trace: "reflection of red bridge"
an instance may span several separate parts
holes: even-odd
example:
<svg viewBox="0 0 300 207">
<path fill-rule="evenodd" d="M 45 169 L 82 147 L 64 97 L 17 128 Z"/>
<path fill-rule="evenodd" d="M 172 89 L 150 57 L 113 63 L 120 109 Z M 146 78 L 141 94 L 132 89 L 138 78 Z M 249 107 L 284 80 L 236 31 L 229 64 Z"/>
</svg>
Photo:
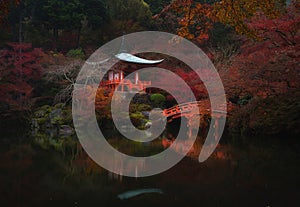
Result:
<svg viewBox="0 0 300 207">
<path fill-rule="evenodd" d="M 211 105 L 209 100 L 202 100 L 204 101 L 189 102 L 182 104 L 166 109 L 162 112 L 164 117 L 168 118 L 168 122 L 172 122 L 175 118 L 184 117 L 188 118 L 187 127 L 188 125 L 188 137 L 192 137 L 193 129 L 200 127 L 194 123 L 193 124 L 193 119 L 189 119 L 197 116 L 203 116 L 207 115 L 215 119 L 211 122 L 213 129 L 214 127 L 213 134 L 214 138 L 217 142 L 220 136 L 219 125 L 220 125 L 219 120 L 227 116 L 227 108 L 229 111 L 232 110 L 230 103 L 227 107 L 225 104 L 218 107 L 218 110 L 211 110 Z M 186 151 L 185 147 L 190 145 L 190 140 L 183 141 L 174 145 L 173 144 L 174 140 L 162 139 L 162 145 L 166 148 L 170 146 L 173 146 L 174 150 L 179 153 Z M 196 151 L 193 145 L 187 154 L 191 157 Z"/>
<path fill-rule="evenodd" d="M 191 117 L 195 115 L 199 115 L 201 116 L 206 115 L 210 115 L 214 117 L 215 118 L 220 118 L 226 116 L 227 112 L 226 107 L 224 106 L 220 106 L 218 111 L 214 110 L 214 111 L 211 110 L 211 106 L 209 100 L 202 100 L 204 101 L 189 102 L 172 107 L 168 109 L 163 110 L 163 116 L 169 118 L 169 122 L 171 122 L 175 119 L 183 116 L 186 117 Z"/>
</svg>

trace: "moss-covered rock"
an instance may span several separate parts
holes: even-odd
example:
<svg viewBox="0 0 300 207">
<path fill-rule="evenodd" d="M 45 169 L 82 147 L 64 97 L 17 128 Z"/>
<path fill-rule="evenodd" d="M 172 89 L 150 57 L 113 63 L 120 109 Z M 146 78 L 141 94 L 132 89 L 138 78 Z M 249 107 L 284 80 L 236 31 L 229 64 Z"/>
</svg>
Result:
<svg viewBox="0 0 300 207">
<path fill-rule="evenodd" d="M 132 113 L 130 114 L 130 118 L 134 126 L 138 127 L 142 125 L 143 123 L 144 118 L 145 120 L 145 116 L 140 112 L 135 112 L 137 113 Z"/>
<path fill-rule="evenodd" d="M 76 142 L 74 138 L 75 134 L 75 130 L 72 126 L 72 112 L 71 107 L 67 106 L 64 104 L 58 104 L 53 107 L 46 105 L 39 108 L 33 113 L 32 124 L 32 134 L 34 143 L 42 148 L 46 150 L 51 148 L 61 152 L 63 152 L 65 147 L 76 145 Z"/>
</svg>

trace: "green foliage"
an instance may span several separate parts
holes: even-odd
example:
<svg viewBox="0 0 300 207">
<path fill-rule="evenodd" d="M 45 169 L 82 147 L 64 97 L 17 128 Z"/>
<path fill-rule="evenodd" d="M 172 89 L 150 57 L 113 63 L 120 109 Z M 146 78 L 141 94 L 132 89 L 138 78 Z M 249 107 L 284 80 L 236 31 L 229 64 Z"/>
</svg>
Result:
<svg viewBox="0 0 300 207">
<path fill-rule="evenodd" d="M 144 111 L 149 111 L 153 108 L 149 105 L 145 104 L 138 104 L 138 111 L 141 111 L 139 112 Z"/>
<path fill-rule="evenodd" d="M 253 97 L 251 94 L 248 94 L 239 99 L 237 103 L 240 105 L 245 105 L 249 103 Z"/>
<path fill-rule="evenodd" d="M 49 120 L 45 117 L 40 117 L 42 118 L 37 118 L 37 122 L 39 125 L 43 125 L 47 123 L 46 122 Z"/>
<path fill-rule="evenodd" d="M 45 150 L 53 149 L 59 152 L 65 153 L 66 148 L 71 148 L 76 147 L 77 143 L 76 139 L 74 139 L 74 129 L 70 126 L 72 126 L 72 112 L 70 108 L 65 106 L 65 104 L 58 104 L 53 107 L 46 105 L 36 110 L 33 115 L 32 123 L 32 127 L 33 133 L 32 132 L 33 139 L 33 143 Z"/>
<path fill-rule="evenodd" d="M 83 0 L 42 0 L 38 1 L 30 0 L 25 0 L 11 9 L 9 15 L 9 22 L 10 31 L 5 32 L 15 41 L 21 41 L 32 42 L 34 46 L 55 50 L 68 51 L 69 49 L 79 47 L 81 43 L 88 44 L 102 44 L 117 36 L 122 35 L 124 31 L 128 33 L 144 30 L 150 28 L 152 15 L 149 5 L 144 0 Z"/>
<path fill-rule="evenodd" d="M 106 24 L 102 28 L 102 37 L 104 42 L 109 41 L 126 33 L 130 33 L 142 31 L 146 30 L 151 28 L 152 21 L 152 14 L 148 5 L 142 0 L 106 0 L 107 7 L 108 9 L 109 19 Z"/>
<path fill-rule="evenodd" d="M 68 52 L 67 55 L 69 57 L 80 59 L 85 59 L 85 55 L 83 49 L 81 48 L 77 48 L 79 49 L 73 49 Z"/>
<path fill-rule="evenodd" d="M 131 121 L 134 126 L 139 127 L 142 123 L 142 122 L 145 118 L 143 114 L 139 112 L 135 112 L 137 113 L 131 113 L 130 116 Z"/>
<path fill-rule="evenodd" d="M 146 104 L 130 104 L 129 110 L 131 114 L 132 113 L 146 111 L 151 111 L 152 107 L 150 105 Z"/>
<path fill-rule="evenodd" d="M 165 96 L 161 95 L 163 94 L 155 93 L 157 94 L 153 94 L 150 96 L 150 100 L 155 104 L 155 107 L 162 107 L 164 104 L 166 100 Z"/>
<path fill-rule="evenodd" d="M 57 0 L 47 0 L 44 6 L 43 7 L 44 12 L 46 13 L 46 17 L 48 21 L 48 26 L 53 29 L 75 29 L 81 27 L 81 20 L 82 22 L 84 16 L 83 9 L 83 3 L 78 0 L 69 0 L 65 1 Z"/>
<path fill-rule="evenodd" d="M 158 14 L 162 11 L 164 7 L 168 5 L 171 1 L 172 0 L 145 0 L 145 2 L 149 5 L 151 10 L 153 14 Z"/>
<path fill-rule="evenodd" d="M 98 29 L 97 28 L 102 26 L 108 19 L 108 13 L 107 6 L 105 2 L 105 0 L 81 0 L 84 5 L 83 6 L 85 15 L 88 21 L 88 25 L 94 29 Z"/>
<path fill-rule="evenodd" d="M 63 1 L 59 0 L 42 0 L 38 1 L 30 0 L 23 0 L 19 5 L 12 8 L 8 18 L 12 36 L 14 41 L 18 41 L 21 39 L 31 42 L 35 45 L 53 49 L 60 49 L 66 44 L 79 45 L 79 41 L 82 34 L 82 28 L 85 26 L 89 28 L 95 29 L 102 26 L 108 19 L 107 7 L 104 0 L 67 0 Z"/>
<path fill-rule="evenodd" d="M 138 111 L 138 105 L 136 104 L 130 104 L 129 108 L 129 112 L 132 113 L 134 113 Z"/>
<path fill-rule="evenodd" d="M 44 150 L 48 150 L 52 149 L 63 154 L 66 154 L 68 148 L 74 149 L 77 145 L 77 141 L 71 137 L 61 138 L 50 138 L 46 135 L 42 133 L 38 133 L 33 140 L 33 143 Z"/>
<path fill-rule="evenodd" d="M 59 117 L 55 117 L 51 120 L 51 124 L 56 125 L 62 125 L 64 123 L 63 118 Z"/>
<path fill-rule="evenodd" d="M 44 130 L 47 128 L 51 127 L 55 127 L 63 125 L 72 125 L 72 114 L 71 109 L 70 109 L 63 104 L 58 104 L 52 107 L 48 105 L 43 106 L 37 109 L 36 110 L 33 114 L 33 119 L 34 121 L 35 119 L 38 124 L 39 129 Z"/>
<path fill-rule="evenodd" d="M 115 20 L 128 21 L 132 21 L 140 23 L 142 25 L 147 25 L 151 19 L 152 15 L 149 5 L 142 0 L 125 0 L 127 1 L 121 0 L 109 0 L 107 3 L 109 8 L 110 16 L 111 19 Z"/>
</svg>

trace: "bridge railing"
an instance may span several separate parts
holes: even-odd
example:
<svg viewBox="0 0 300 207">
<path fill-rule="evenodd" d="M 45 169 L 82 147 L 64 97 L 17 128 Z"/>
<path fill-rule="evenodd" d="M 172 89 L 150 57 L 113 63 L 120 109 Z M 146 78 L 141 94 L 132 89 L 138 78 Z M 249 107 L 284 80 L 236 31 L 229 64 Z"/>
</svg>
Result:
<svg viewBox="0 0 300 207">
<path fill-rule="evenodd" d="M 199 108 L 199 105 L 201 105 L 201 101 L 196 101 L 198 102 L 190 102 L 182 104 L 172 107 L 168 109 L 166 109 L 163 111 L 163 115 L 166 117 L 175 116 L 173 115 L 179 114 L 191 112 L 194 109 Z"/>
<path fill-rule="evenodd" d="M 204 114 L 223 116 L 227 114 L 226 108 L 224 106 L 224 110 L 211 110 L 210 102 L 208 101 L 197 101 L 195 102 L 190 102 L 182 104 L 172 107 L 168 109 L 163 110 L 163 116 L 167 117 L 172 117 L 173 119 L 177 118 L 181 116 L 194 115 L 206 115 Z M 223 107 L 221 106 L 220 108 L 222 109 Z"/>
</svg>

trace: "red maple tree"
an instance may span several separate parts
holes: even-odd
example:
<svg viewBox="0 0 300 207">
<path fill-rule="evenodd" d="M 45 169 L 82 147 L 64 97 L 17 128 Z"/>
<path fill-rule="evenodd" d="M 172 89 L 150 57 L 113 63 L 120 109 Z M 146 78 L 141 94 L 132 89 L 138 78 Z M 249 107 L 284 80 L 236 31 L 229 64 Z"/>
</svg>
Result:
<svg viewBox="0 0 300 207">
<path fill-rule="evenodd" d="M 0 101 L 2 106 L 0 108 L 8 110 L 25 110 L 29 108 L 30 104 L 30 99 L 34 86 L 34 82 L 41 78 L 41 66 L 39 62 L 40 57 L 42 52 L 41 49 L 35 48 L 33 49 L 31 44 L 8 43 L 7 48 L 0 51 Z"/>
</svg>

